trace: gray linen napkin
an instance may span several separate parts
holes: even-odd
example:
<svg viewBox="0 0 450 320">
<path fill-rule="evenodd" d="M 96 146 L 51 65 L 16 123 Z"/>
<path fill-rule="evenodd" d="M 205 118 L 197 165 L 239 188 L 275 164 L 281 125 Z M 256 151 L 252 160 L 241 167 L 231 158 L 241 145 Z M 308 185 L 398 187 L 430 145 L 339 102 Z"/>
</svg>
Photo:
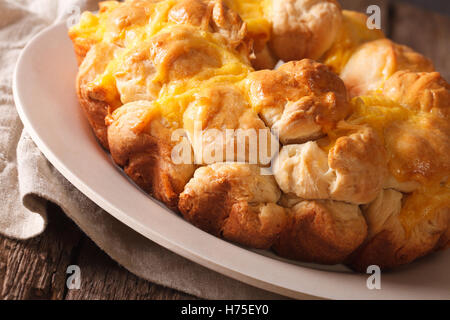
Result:
<svg viewBox="0 0 450 320">
<path fill-rule="evenodd" d="M 213 299 L 277 299 L 281 297 L 228 278 L 185 259 L 163 248 L 140 235 L 121 223 L 97 206 L 69 183 L 44 157 L 23 128 L 15 109 L 11 86 L 14 66 L 20 52 L 29 40 L 42 29 L 81 10 L 96 10 L 98 0 L 0 0 L 0 234 L 17 239 L 28 239 L 44 232 L 47 222 L 46 201 L 54 202 L 102 249 L 117 262 L 135 274 L 152 282 L 179 290 L 199 297 Z"/>
</svg>

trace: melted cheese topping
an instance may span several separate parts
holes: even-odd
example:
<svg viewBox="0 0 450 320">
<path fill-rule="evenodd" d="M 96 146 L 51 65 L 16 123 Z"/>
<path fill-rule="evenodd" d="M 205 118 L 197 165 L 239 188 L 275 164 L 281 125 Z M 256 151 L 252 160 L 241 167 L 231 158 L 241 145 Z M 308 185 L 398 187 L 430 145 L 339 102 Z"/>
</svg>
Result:
<svg viewBox="0 0 450 320">
<path fill-rule="evenodd" d="M 398 123 L 406 123 L 411 124 L 411 130 L 420 125 L 424 118 L 430 116 L 428 113 L 416 112 L 406 108 L 385 97 L 374 94 L 370 96 L 355 97 L 351 102 L 353 108 L 353 112 L 349 118 L 335 129 L 329 132 L 327 138 L 321 140 L 319 144 L 327 153 L 335 144 L 337 139 L 355 132 L 359 130 L 361 126 L 368 126 L 374 129 L 385 142 L 386 140 L 385 134 L 387 128 Z M 422 184 L 421 188 L 409 195 L 406 195 L 400 216 L 401 222 L 408 236 L 418 224 L 424 221 L 433 219 L 441 210 L 450 208 L 450 183 L 441 183 L 446 177 L 446 172 L 440 172 L 439 176 L 435 177 L 430 177 L 425 181 L 420 181 Z M 403 182 L 411 178 L 408 168 L 402 168 L 398 170 L 391 169 L 400 167 L 392 164 L 395 160 L 388 147 L 386 149 L 391 173 L 398 181 Z"/>
<path fill-rule="evenodd" d="M 411 233 L 418 224 L 424 221 L 432 220 L 440 212 L 444 210 L 450 210 L 450 183 L 445 184 L 436 184 L 424 187 L 408 196 L 407 195 L 399 217 L 402 224 L 406 232 L 406 236 L 409 237 Z"/>
<path fill-rule="evenodd" d="M 100 9 L 98 14 L 94 14 L 90 12 L 84 12 L 80 19 L 80 23 L 71 28 L 69 32 L 75 36 L 81 38 L 89 39 L 97 42 L 104 41 L 111 42 L 123 47 L 128 47 L 135 43 L 144 41 L 158 32 L 168 24 L 167 19 L 168 11 L 176 4 L 176 0 L 166 0 L 158 2 L 146 1 L 141 1 L 121 3 L 117 1 L 104 1 L 100 3 Z"/>
<path fill-rule="evenodd" d="M 97 41 L 104 41 L 118 44 L 115 57 L 108 65 L 105 71 L 97 76 L 89 86 L 103 88 L 106 93 L 106 100 L 112 107 L 119 107 L 125 101 L 120 101 L 121 97 L 117 88 L 116 79 L 121 73 L 121 63 L 133 54 L 147 49 L 146 45 L 158 36 L 164 34 L 175 34 L 184 32 L 189 34 L 189 43 L 173 40 L 172 48 L 160 50 L 155 58 L 161 63 L 156 63 L 156 73 L 151 81 L 160 84 L 161 88 L 157 98 L 153 103 L 154 107 L 147 114 L 143 114 L 140 122 L 135 124 L 136 130 L 142 130 L 155 116 L 164 116 L 173 127 L 182 127 L 182 115 L 189 104 L 204 90 L 220 83 L 234 83 L 238 85 L 253 70 L 246 58 L 228 47 L 227 44 L 221 36 L 190 25 L 180 25 L 173 22 L 168 18 L 169 11 L 178 2 L 174 0 L 167 0 L 154 3 L 146 1 L 146 17 L 139 20 L 139 24 L 123 22 L 121 16 L 111 19 L 111 15 L 119 5 L 113 1 L 106 4 L 97 16 L 87 13 L 83 14 L 80 24 L 70 32 L 79 32 L 80 36 L 91 38 Z M 182 54 L 185 46 L 189 46 L 189 50 L 200 49 L 208 53 L 208 57 L 216 57 L 219 62 L 219 66 L 209 66 L 205 63 L 198 72 L 183 79 L 170 79 L 171 66 L 173 51 Z M 240 3 L 240 9 L 248 9 L 249 5 L 260 7 L 256 1 L 244 1 L 248 4 Z M 113 27 L 107 24 L 113 22 Z M 155 40 L 157 45 L 159 40 Z"/>
<path fill-rule="evenodd" d="M 361 13 L 351 11 L 343 10 L 343 24 L 334 44 L 332 46 L 324 55 L 321 60 L 325 64 L 332 68 L 335 73 L 340 74 L 346 64 L 359 45 L 364 44 L 362 43 L 384 38 L 383 31 L 375 29 L 373 30 L 368 29 L 366 24 L 367 16 Z"/>
<path fill-rule="evenodd" d="M 80 23 L 70 30 L 71 35 L 93 43 L 104 41 L 116 44 L 118 48 L 115 57 L 109 64 L 103 74 L 99 75 L 90 85 L 104 88 L 107 93 L 107 101 L 113 106 L 121 106 L 120 96 L 116 84 L 116 77 L 120 69 L 120 63 L 133 52 L 141 50 L 144 44 L 154 37 L 171 29 L 181 28 L 168 20 L 168 13 L 177 0 L 165 0 L 157 2 L 146 1 L 139 11 L 141 15 L 125 14 L 114 16 L 114 10 L 122 4 L 116 1 L 103 2 L 98 16 L 88 12 L 82 15 Z M 199 28 L 191 28 L 192 33 L 202 38 L 202 43 L 217 56 L 220 62 L 220 66 L 206 67 L 191 77 L 174 81 L 167 81 L 169 69 L 163 64 L 157 66 L 157 73 L 153 81 L 161 81 L 161 89 L 151 108 L 142 114 L 140 120 L 134 124 L 136 131 L 144 130 L 148 123 L 156 117 L 163 116 L 172 127 L 182 127 L 182 116 L 187 107 L 207 89 L 222 84 L 234 84 L 243 94 L 251 107 L 255 108 L 245 88 L 247 75 L 253 71 L 248 62 L 236 52 L 232 51 L 216 36 Z M 354 98 L 352 102 L 354 113 L 346 120 L 346 124 L 328 132 L 328 137 L 319 141 L 323 149 L 328 150 L 332 148 L 339 137 L 352 133 L 363 125 L 368 125 L 377 131 L 383 138 L 387 126 L 404 121 L 415 121 L 418 115 L 390 100 L 374 94 L 370 96 Z M 343 11 L 344 23 L 335 43 L 321 60 L 339 74 L 358 46 L 363 43 L 385 37 L 381 31 L 366 29 L 366 16 L 355 12 Z M 450 207 L 450 186 L 434 182 L 428 184 L 406 198 L 400 217 L 407 234 L 420 222 L 429 219 L 441 209 Z M 225 0 L 226 4 L 240 14 L 242 18 L 247 24 L 249 34 L 256 39 L 269 40 L 271 27 L 269 16 L 271 0 Z M 394 173 L 397 178 L 402 174 Z M 120 108 L 115 113 L 121 113 Z"/>
<path fill-rule="evenodd" d="M 132 23 L 133 21 L 128 22 L 129 25 L 123 28 L 123 20 L 126 20 L 126 15 L 115 17 L 110 14 L 122 4 L 117 1 L 105 1 L 100 3 L 100 13 L 96 15 L 90 12 L 84 12 L 81 17 L 79 24 L 71 28 L 70 32 L 74 37 L 88 40 L 94 43 L 104 40 L 115 42 L 127 42 L 127 40 L 143 40 L 142 34 L 148 37 L 155 34 L 167 26 L 167 12 L 178 2 L 175 0 L 164 0 L 157 2 L 142 2 L 140 6 L 147 15 L 151 14 L 150 24 L 144 23 Z M 269 16 L 272 0 L 224 0 L 225 4 L 231 9 L 238 13 L 247 26 L 248 33 L 251 38 L 266 42 L 270 39 L 272 26 Z M 111 24 L 116 23 L 120 29 L 115 32 L 111 30 Z M 144 28 L 148 32 L 142 32 Z"/>
<path fill-rule="evenodd" d="M 71 28 L 69 32 L 74 38 L 79 38 L 89 40 L 93 42 L 98 42 L 102 41 L 106 30 L 107 21 L 110 13 L 119 6 L 119 2 L 114 1 L 103 2 L 103 7 L 97 15 L 87 11 L 81 15 L 79 23 Z"/>
<path fill-rule="evenodd" d="M 206 79 L 202 75 L 198 75 L 192 78 L 188 81 L 172 82 L 162 88 L 159 98 L 153 102 L 157 109 L 158 107 L 159 114 L 168 120 L 174 128 L 183 126 L 183 114 L 189 105 L 206 91 L 210 88 L 224 84 L 234 84 L 238 88 L 242 88 L 242 81 L 252 69 L 246 68 L 236 63 L 227 63 L 222 68 L 206 71 L 212 74 L 210 78 Z M 145 121 L 139 126 L 144 126 L 153 118 L 145 116 Z M 200 121 L 203 119 L 197 119 Z"/>
<path fill-rule="evenodd" d="M 353 112 L 348 120 L 351 123 L 359 125 L 363 125 L 367 124 L 377 132 L 384 141 L 384 132 L 386 127 L 397 121 L 402 121 L 413 120 L 415 116 L 415 113 L 404 107 L 385 97 L 373 94 L 375 95 L 356 97 L 351 102 L 353 108 Z"/>
<path fill-rule="evenodd" d="M 175 25 L 168 17 L 169 12 L 178 2 L 174 0 L 165 0 L 160 2 L 140 1 L 125 5 L 115 1 L 106 1 L 101 3 L 99 13 L 95 15 L 89 12 L 83 13 L 79 24 L 73 27 L 70 32 L 73 37 L 84 39 L 89 42 L 95 43 L 103 41 L 116 44 L 118 48 L 115 59 L 110 62 L 104 72 L 96 77 L 89 85 L 93 88 L 102 88 L 106 95 L 105 99 L 114 109 L 121 105 L 120 96 L 116 83 L 116 76 L 120 69 L 120 64 L 123 60 L 134 52 L 139 51 L 148 40 L 162 32 L 166 32 Z M 162 89 L 159 96 L 161 103 L 155 102 L 156 105 L 166 105 L 161 113 L 172 118 L 173 122 L 180 122 L 181 117 L 173 116 L 182 111 L 184 107 L 189 101 L 188 96 L 194 94 L 191 88 L 207 87 L 208 83 L 202 83 L 211 78 L 210 82 L 236 82 L 243 79 L 247 74 L 253 70 L 244 59 L 224 46 L 219 39 L 208 32 L 201 31 L 199 27 L 196 31 L 203 40 L 207 40 L 210 47 L 220 58 L 222 65 L 218 68 L 210 68 L 185 81 L 178 81 L 174 83 L 169 83 L 167 88 Z M 271 0 L 228 0 L 224 2 L 232 9 L 238 12 L 246 23 L 249 35 L 264 41 L 268 41 L 270 37 L 271 24 L 266 17 Z M 164 80 L 169 69 L 159 65 L 157 75 L 153 81 Z M 129 9 L 128 13 L 125 9 Z"/>
<path fill-rule="evenodd" d="M 361 129 L 361 126 L 368 126 L 375 130 L 384 141 L 384 134 L 386 126 L 398 121 L 405 121 L 416 115 L 414 113 L 391 100 L 379 95 L 372 94 L 374 95 L 356 97 L 351 100 L 352 112 L 350 116 L 346 120 L 342 122 L 335 128 L 333 128 L 327 132 L 327 137 L 319 140 L 319 144 L 324 151 L 329 152 L 334 146 L 337 140 L 341 137 L 349 135 L 356 132 Z"/>
<path fill-rule="evenodd" d="M 268 41 L 270 38 L 272 26 L 269 16 L 271 8 L 272 0 L 225 0 L 226 5 L 233 10 L 238 13 L 241 17 L 247 24 L 248 32 L 251 37 L 259 40 Z"/>
</svg>

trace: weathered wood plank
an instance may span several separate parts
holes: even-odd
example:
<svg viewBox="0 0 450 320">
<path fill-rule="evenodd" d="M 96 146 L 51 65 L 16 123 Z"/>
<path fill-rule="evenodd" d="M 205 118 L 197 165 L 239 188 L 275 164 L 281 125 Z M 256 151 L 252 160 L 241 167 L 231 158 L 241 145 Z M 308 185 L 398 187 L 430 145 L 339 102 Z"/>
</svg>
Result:
<svg viewBox="0 0 450 320">
<path fill-rule="evenodd" d="M 85 238 L 80 249 L 80 254 L 75 264 L 79 266 L 81 270 L 81 288 L 78 290 L 69 290 L 65 298 L 70 300 L 74 299 L 81 300 L 85 299 L 114 300 L 119 299 L 146 300 L 150 299 L 154 300 L 169 299 L 177 300 L 184 299 L 195 299 L 192 297 L 174 290 L 153 284 L 139 278 L 127 271 L 112 260 L 104 253 L 90 240 Z"/>
<path fill-rule="evenodd" d="M 167 288 L 150 283 L 133 275 L 111 259 L 80 231 L 76 225 L 66 217 L 59 207 L 49 204 L 49 224 L 44 234 L 34 239 L 26 241 L 17 241 L 0 236 L 0 299 L 142 299 L 194 299 L 192 297 Z M 67 290 L 66 285 L 67 273 L 67 267 L 73 264 L 79 265 L 82 271 L 82 285 L 81 290 Z"/>
<path fill-rule="evenodd" d="M 394 41 L 407 45 L 417 51 L 422 53 L 433 61 L 437 70 L 450 82 L 450 61 L 449 57 L 450 49 L 450 19 L 449 17 L 410 5 L 398 2 L 393 4 L 392 17 L 392 25 L 391 36 Z"/>
<path fill-rule="evenodd" d="M 64 297 L 66 273 L 67 266 L 70 264 L 72 258 L 71 254 L 73 249 L 78 243 L 82 235 L 76 226 L 66 218 L 64 214 L 53 207 L 49 214 L 50 221 L 48 228 L 44 234 L 34 239 L 27 241 L 18 241 L 9 239 L 4 237 L 0 237 L 0 299 L 61 299 Z"/>
</svg>

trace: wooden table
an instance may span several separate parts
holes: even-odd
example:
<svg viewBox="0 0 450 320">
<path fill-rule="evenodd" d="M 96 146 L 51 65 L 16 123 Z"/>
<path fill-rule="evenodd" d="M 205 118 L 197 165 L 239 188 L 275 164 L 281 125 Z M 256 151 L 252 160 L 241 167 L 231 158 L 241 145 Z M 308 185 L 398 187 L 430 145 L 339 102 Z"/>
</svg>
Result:
<svg viewBox="0 0 450 320">
<path fill-rule="evenodd" d="M 194 298 L 186 294 L 162 287 L 136 277 L 113 261 L 103 252 L 70 221 L 56 205 L 49 204 L 48 209 L 50 222 L 44 234 L 34 239 L 22 242 L 0 237 L 0 298 L 5 299 L 189 299 Z M 381 7 L 383 28 L 387 36 L 400 43 L 408 45 L 432 59 L 436 66 L 446 79 L 450 79 L 450 59 L 446 59 L 450 52 L 450 18 L 406 4 L 372 0 L 347 0 L 341 2 L 345 8 L 361 11 L 365 11 L 368 5 L 377 4 Z M 66 290 L 66 271 L 68 265 L 79 265 L 83 273 L 83 284 L 80 290 Z"/>
</svg>

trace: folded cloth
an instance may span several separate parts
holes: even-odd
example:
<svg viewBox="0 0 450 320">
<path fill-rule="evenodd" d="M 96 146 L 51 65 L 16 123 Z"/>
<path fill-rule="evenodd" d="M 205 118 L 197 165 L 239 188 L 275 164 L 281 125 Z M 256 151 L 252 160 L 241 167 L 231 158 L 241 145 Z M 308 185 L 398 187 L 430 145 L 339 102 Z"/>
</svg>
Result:
<svg viewBox="0 0 450 320">
<path fill-rule="evenodd" d="M 142 236 L 121 223 L 97 206 L 69 183 L 44 157 L 23 128 L 15 109 L 11 87 L 13 70 L 20 51 L 33 36 L 45 27 L 63 19 L 74 19 L 82 10 L 95 10 L 98 0 L 1 0 L 0 5 L 0 233 L 11 238 L 26 239 L 39 235 L 44 231 L 47 223 L 46 202 L 51 201 L 57 204 L 99 247 L 120 264 L 136 275 L 158 284 L 176 289 L 199 297 L 211 299 L 277 299 L 281 297 L 234 280 L 212 271 L 174 254 Z"/>
</svg>

